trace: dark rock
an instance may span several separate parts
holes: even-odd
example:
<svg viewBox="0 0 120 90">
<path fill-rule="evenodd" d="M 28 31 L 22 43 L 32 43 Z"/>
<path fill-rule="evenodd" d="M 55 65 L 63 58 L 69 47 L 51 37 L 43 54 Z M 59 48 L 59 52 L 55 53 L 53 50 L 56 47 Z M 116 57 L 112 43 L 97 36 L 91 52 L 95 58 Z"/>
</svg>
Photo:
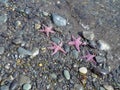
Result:
<svg viewBox="0 0 120 90">
<path fill-rule="evenodd" d="M 95 58 L 97 63 L 102 63 L 106 61 L 106 58 L 102 56 L 96 56 Z"/>
<path fill-rule="evenodd" d="M 12 90 L 16 90 L 16 89 L 18 85 L 18 83 L 15 78 L 10 85 L 9 89 Z"/>
</svg>

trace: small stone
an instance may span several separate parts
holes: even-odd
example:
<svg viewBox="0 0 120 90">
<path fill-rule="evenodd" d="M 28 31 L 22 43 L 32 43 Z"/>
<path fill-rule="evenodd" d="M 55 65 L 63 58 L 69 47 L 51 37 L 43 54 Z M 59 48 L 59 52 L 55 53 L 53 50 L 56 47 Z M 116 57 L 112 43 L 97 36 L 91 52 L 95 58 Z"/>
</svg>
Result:
<svg viewBox="0 0 120 90">
<path fill-rule="evenodd" d="M 8 14 L 1 14 L 0 12 L 0 24 L 2 24 L 6 22 L 8 18 L 7 15 Z"/>
<path fill-rule="evenodd" d="M 35 29 L 37 30 L 41 28 L 41 25 L 39 23 L 35 23 Z"/>
<path fill-rule="evenodd" d="M 79 52 L 77 50 L 73 50 L 72 53 L 72 57 L 75 59 L 77 59 L 79 55 Z"/>
<path fill-rule="evenodd" d="M 87 68 L 85 67 L 81 67 L 80 69 L 79 67 L 79 72 L 82 74 L 87 74 Z"/>
<path fill-rule="evenodd" d="M 70 74 L 68 70 L 64 70 L 64 75 L 67 80 L 70 80 Z"/>
<path fill-rule="evenodd" d="M 24 75 L 20 75 L 19 80 L 19 84 L 22 85 L 26 83 L 30 83 L 31 82 L 30 78 Z"/>
<path fill-rule="evenodd" d="M 21 38 L 17 38 L 12 41 L 12 42 L 17 45 L 22 43 L 22 39 Z"/>
<path fill-rule="evenodd" d="M 53 37 L 50 39 L 57 44 L 61 43 L 60 42 L 60 39 Z"/>
<path fill-rule="evenodd" d="M 9 86 L 5 85 L 1 86 L 0 85 L 0 90 L 9 90 Z"/>
<path fill-rule="evenodd" d="M 32 51 L 31 59 L 32 58 L 36 56 L 39 54 L 39 48 L 34 48 Z"/>
<path fill-rule="evenodd" d="M 106 58 L 102 56 L 96 56 L 95 58 L 97 63 L 102 63 L 106 61 Z"/>
<path fill-rule="evenodd" d="M 110 85 L 104 85 L 104 88 L 107 90 L 114 90 L 114 88 Z"/>
<path fill-rule="evenodd" d="M 16 27 L 20 27 L 22 25 L 21 22 L 22 21 L 16 21 L 15 23 Z"/>
<path fill-rule="evenodd" d="M 5 48 L 4 47 L 0 47 L 0 54 L 3 54 L 5 50 Z"/>
<path fill-rule="evenodd" d="M 102 40 L 98 40 L 97 44 L 98 42 L 98 48 L 101 50 L 105 50 L 106 51 L 111 49 L 109 44 Z"/>
<path fill-rule="evenodd" d="M 19 47 L 18 50 L 19 54 L 24 56 L 25 55 L 32 55 L 32 51 L 31 53 L 30 51 L 25 49 L 21 47 Z"/>
<path fill-rule="evenodd" d="M 27 83 L 23 85 L 23 90 L 30 90 L 31 88 L 31 84 Z"/>
<path fill-rule="evenodd" d="M 48 16 L 49 14 L 50 13 L 44 11 L 42 12 L 44 16 Z"/>
<path fill-rule="evenodd" d="M 96 48 L 97 45 L 95 41 L 91 40 L 89 40 L 89 46 L 93 48 Z"/>
<path fill-rule="evenodd" d="M 69 52 L 70 50 L 70 46 L 66 44 L 64 44 L 63 47 L 66 52 Z"/>
<path fill-rule="evenodd" d="M 84 38 L 88 39 L 89 40 L 93 40 L 95 36 L 93 32 L 94 31 L 83 31 L 83 33 L 82 33 Z"/>
<path fill-rule="evenodd" d="M 83 86 L 79 84 L 75 84 L 74 86 L 74 90 L 84 90 Z"/>
<path fill-rule="evenodd" d="M 10 87 L 10 90 L 15 90 L 17 88 L 18 84 L 18 82 L 14 79 L 10 85 L 9 89 Z"/>
<path fill-rule="evenodd" d="M 27 7 L 25 10 L 25 13 L 29 15 L 31 13 L 31 9 Z"/>
<path fill-rule="evenodd" d="M 100 90 L 105 90 L 105 88 L 101 87 L 100 86 Z"/>
<path fill-rule="evenodd" d="M 6 69 L 10 69 L 10 63 L 7 63 L 5 66 Z"/>
<path fill-rule="evenodd" d="M 54 79 L 58 78 L 56 77 L 58 76 L 54 73 L 50 74 L 50 76 Z"/>
<path fill-rule="evenodd" d="M 52 16 L 52 17 L 54 24 L 56 24 L 58 26 L 66 26 L 67 22 L 65 18 L 62 17 L 57 14 L 53 13 Z"/>
<path fill-rule="evenodd" d="M 7 0 L 0 0 L 0 3 L 7 3 L 9 1 Z"/>
</svg>

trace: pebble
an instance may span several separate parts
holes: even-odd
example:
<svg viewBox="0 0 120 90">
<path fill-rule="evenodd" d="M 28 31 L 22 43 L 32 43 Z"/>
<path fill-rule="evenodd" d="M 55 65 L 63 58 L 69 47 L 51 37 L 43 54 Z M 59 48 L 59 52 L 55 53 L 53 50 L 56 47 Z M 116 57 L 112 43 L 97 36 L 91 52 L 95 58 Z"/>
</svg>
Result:
<svg viewBox="0 0 120 90">
<path fill-rule="evenodd" d="M 19 47 L 18 50 L 19 54 L 24 56 L 25 55 L 32 55 L 32 52 L 21 47 Z"/>
<path fill-rule="evenodd" d="M 18 84 L 18 82 L 14 79 L 10 85 L 9 89 L 10 87 L 10 90 L 15 90 L 17 88 Z"/>
<path fill-rule="evenodd" d="M 106 51 L 111 49 L 110 45 L 104 41 L 102 40 L 98 40 L 97 44 L 98 42 L 98 47 L 101 51 L 102 50 Z"/>
<path fill-rule="evenodd" d="M 76 59 L 78 58 L 79 54 L 80 53 L 76 50 L 73 50 L 72 53 L 73 58 Z"/>
<path fill-rule="evenodd" d="M 101 87 L 100 86 L 100 90 L 105 90 L 105 88 Z"/>
<path fill-rule="evenodd" d="M 104 88 L 107 90 L 114 90 L 114 88 L 110 85 L 104 85 Z"/>
<path fill-rule="evenodd" d="M 89 40 L 89 46 L 93 48 L 96 48 L 97 45 L 95 41 L 91 40 Z"/>
<path fill-rule="evenodd" d="M 0 90 L 9 90 L 9 86 L 5 85 L 1 86 L 0 85 Z"/>
<path fill-rule="evenodd" d="M 63 47 L 66 52 L 69 52 L 70 50 L 70 46 L 66 44 L 64 44 Z"/>
<path fill-rule="evenodd" d="M 47 17 L 49 14 L 48 12 L 43 11 L 42 14 Z"/>
<path fill-rule="evenodd" d="M 70 74 L 68 70 L 64 70 L 64 75 L 67 80 L 70 80 Z"/>
<path fill-rule="evenodd" d="M 5 48 L 4 47 L 0 47 L 0 54 L 3 54 L 5 50 Z"/>
<path fill-rule="evenodd" d="M 52 16 L 53 21 L 55 25 L 60 26 L 66 26 L 67 22 L 65 18 L 62 17 L 57 14 L 53 13 Z"/>
<path fill-rule="evenodd" d="M 31 88 L 31 84 L 27 83 L 23 85 L 23 90 L 30 90 Z"/>
<path fill-rule="evenodd" d="M 1 14 L 0 12 L 0 24 L 2 24 L 6 22 L 8 18 L 7 15 L 8 14 Z"/>
<path fill-rule="evenodd" d="M 82 33 L 84 38 L 85 38 L 89 40 L 93 40 L 95 36 L 93 31 L 83 31 Z"/>
<path fill-rule="evenodd" d="M 84 90 L 83 86 L 79 84 L 75 84 L 74 86 L 74 90 Z"/>
<path fill-rule="evenodd" d="M 14 38 L 12 42 L 17 45 L 22 43 L 22 38 L 16 38 L 15 40 Z"/>
<path fill-rule="evenodd" d="M 87 74 L 87 68 L 85 67 L 81 67 L 80 69 L 79 67 L 79 72 L 82 74 Z"/>
<path fill-rule="evenodd" d="M 52 37 L 51 40 L 57 44 L 61 43 L 60 42 L 60 39 L 56 38 L 57 37 Z"/>
<path fill-rule="evenodd" d="M 22 85 L 26 83 L 30 83 L 31 82 L 30 78 L 24 75 L 20 75 L 19 80 L 19 84 Z"/>
<path fill-rule="evenodd" d="M 8 63 L 5 65 L 5 69 L 10 69 L 10 63 Z"/>
<path fill-rule="evenodd" d="M 96 56 L 95 58 L 97 63 L 100 63 L 98 64 L 105 62 L 106 60 L 106 58 L 102 56 Z"/>
<path fill-rule="evenodd" d="M 15 24 L 16 27 L 20 27 L 22 25 L 21 21 L 16 21 Z"/>
<path fill-rule="evenodd" d="M 31 58 L 32 58 L 38 55 L 39 53 L 39 48 L 33 48 Z"/>
<path fill-rule="evenodd" d="M 50 74 L 50 76 L 54 79 L 58 78 L 56 77 L 58 76 L 54 73 Z"/>
<path fill-rule="evenodd" d="M 27 7 L 25 10 L 25 13 L 29 15 L 31 13 L 31 9 Z"/>
<path fill-rule="evenodd" d="M 1 3 L 7 3 L 9 1 L 7 0 L 0 0 Z"/>
<path fill-rule="evenodd" d="M 39 30 L 41 27 L 42 26 L 38 23 L 34 23 L 36 24 L 34 26 L 36 30 Z"/>
</svg>

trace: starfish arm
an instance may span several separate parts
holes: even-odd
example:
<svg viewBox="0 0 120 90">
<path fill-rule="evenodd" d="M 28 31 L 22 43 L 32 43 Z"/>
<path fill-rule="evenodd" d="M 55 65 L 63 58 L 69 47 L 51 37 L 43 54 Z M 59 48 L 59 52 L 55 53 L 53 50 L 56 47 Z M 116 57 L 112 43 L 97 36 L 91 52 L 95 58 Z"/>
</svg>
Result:
<svg viewBox="0 0 120 90">
<path fill-rule="evenodd" d="M 55 50 L 54 48 L 54 52 L 50 55 L 54 55 L 56 52 L 57 54 L 58 48 L 56 48 Z"/>
<path fill-rule="evenodd" d="M 75 45 L 77 50 L 80 51 L 79 44 L 77 44 Z"/>
<path fill-rule="evenodd" d="M 65 54 L 67 53 L 61 48 L 60 47 L 60 51 L 64 53 Z"/>
<path fill-rule="evenodd" d="M 45 32 L 45 30 L 43 29 L 41 29 L 40 32 Z"/>
<path fill-rule="evenodd" d="M 61 41 L 59 45 L 61 48 L 63 44 Z"/>
<path fill-rule="evenodd" d="M 50 32 L 52 33 L 56 33 L 55 32 L 51 30 Z"/>
<path fill-rule="evenodd" d="M 68 42 L 69 45 L 75 45 L 75 42 L 73 41 Z"/>
<path fill-rule="evenodd" d="M 49 32 L 46 32 L 47 37 L 49 37 Z"/>
<path fill-rule="evenodd" d="M 76 39 L 72 34 L 72 39 L 75 40 Z"/>
</svg>

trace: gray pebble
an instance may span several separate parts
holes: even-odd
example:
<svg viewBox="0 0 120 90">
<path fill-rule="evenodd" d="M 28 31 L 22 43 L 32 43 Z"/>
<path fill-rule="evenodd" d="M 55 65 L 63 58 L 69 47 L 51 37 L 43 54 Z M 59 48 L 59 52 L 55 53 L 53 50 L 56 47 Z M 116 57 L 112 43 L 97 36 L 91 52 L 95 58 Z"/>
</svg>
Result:
<svg viewBox="0 0 120 90">
<path fill-rule="evenodd" d="M 4 47 L 0 47 L 0 54 L 3 54 L 5 50 L 5 48 Z"/>
<path fill-rule="evenodd" d="M 107 90 L 114 90 L 114 88 L 110 85 L 104 85 L 104 88 Z"/>
<path fill-rule="evenodd" d="M 75 84 L 74 86 L 74 90 L 84 90 L 83 86 L 79 84 Z"/>
<path fill-rule="evenodd" d="M 97 63 L 102 63 L 106 61 L 106 58 L 102 56 L 96 56 L 95 58 Z"/>
<path fill-rule="evenodd" d="M 102 40 L 98 40 L 97 43 L 99 45 L 97 45 L 100 50 L 102 50 L 107 51 L 111 49 L 110 45 L 104 41 Z"/>
<path fill-rule="evenodd" d="M 50 76 L 54 79 L 58 78 L 56 77 L 58 76 L 54 73 L 50 74 Z"/>
<path fill-rule="evenodd" d="M 68 44 L 64 44 L 63 47 L 66 52 L 69 52 L 70 50 L 70 46 Z"/>
<path fill-rule="evenodd" d="M 54 24 L 56 24 L 58 26 L 66 26 L 67 22 L 65 18 L 62 17 L 57 14 L 53 13 L 52 16 L 52 17 Z"/>
<path fill-rule="evenodd" d="M 68 70 L 64 70 L 64 75 L 67 80 L 70 80 L 70 74 Z"/>
<path fill-rule="evenodd" d="M 19 54 L 22 55 L 32 55 L 32 52 L 21 47 L 19 47 L 18 50 Z"/>
<path fill-rule="evenodd" d="M 32 58 L 38 55 L 39 53 L 39 48 L 33 48 L 31 58 Z"/>
<path fill-rule="evenodd" d="M 7 0 L 0 0 L 1 3 L 7 3 L 9 1 Z"/>
<path fill-rule="evenodd" d="M 2 24 L 6 22 L 8 18 L 7 15 L 8 14 L 1 14 L 0 12 L 0 24 Z"/>
<path fill-rule="evenodd" d="M 31 13 L 31 9 L 27 7 L 25 10 L 25 13 L 29 15 Z"/>
<path fill-rule="evenodd" d="M 24 75 L 20 75 L 19 80 L 19 84 L 22 85 L 26 83 L 30 83 L 31 82 L 30 78 Z"/>
<path fill-rule="evenodd" d="M 22 39 L 21 38 L 17 38 L 12 41 L 12 42 L 17 45 L 22 43 Z"/>
<path fill-rule="evenodd" d="M 93 48 L 96 48 L 97 45 L 95 41 L 91 40 L 89 40 L 89 46 Z"/>
<path fill-rule="evenodd" d="M 52 37 L 51 40 L 57 44 L 61 43 L 60 42 L 60 39 L 56 38 L 57 37 Z"/>
<path fill-rule="evenodd" d="M 9 86 L 5 85 L 1 86 L 0 85 L 0 90 L 9 90 Z"/>
<path fill-rule="evenodd" d="M 75 59 L 77 59 L 79 55 L 79 52 L 77 50 L 73 50 L 72 53 L 72 57 Z"/>
<path fill-rule="evenodd" d="M 82 33 L 84 38 L 88 39 L 89 40 L 93 40 L 95 36 L 93 32 L 94 31 L 83 31 L 83 33 Z"/>
<path fill-rule="evenodd" d="M 100 90 L 105 90 L 105 88 L 101 87 L 100 86 Z"/>
<path fill-rule="evenodd" d="M 31 84 L 27 83 L 23 85 L 23 90 L 30 90 L 31 88 Z"/>
<path fill-rule="evenodd" d="M 9 90 L 15 90 L 17 88 L 18 84 L 19 83 L 15 80 L 13 80 L 12 83 L 11 83 L 9 88 L 11 89 Z"/>
</svg>

